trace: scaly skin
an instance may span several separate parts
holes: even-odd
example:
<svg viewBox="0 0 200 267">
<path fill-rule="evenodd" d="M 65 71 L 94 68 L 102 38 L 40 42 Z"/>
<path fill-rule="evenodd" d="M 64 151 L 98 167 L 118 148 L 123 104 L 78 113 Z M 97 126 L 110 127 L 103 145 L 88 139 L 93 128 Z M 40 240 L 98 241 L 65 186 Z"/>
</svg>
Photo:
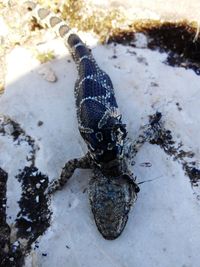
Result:
<svg viewBox="0 0 200 267">
<path fill-rule="evenodd" d="M 38 22 L 53 28 L 57 35 L 61 37 L 66 45 L 69 49 L 77 67 L 78 73 L 78 78 L 75 85 L 75 97 L 78 125 L 80 133 L 88 147 L 88 153 L 83 157 L 79 159 L 72 159 L 66 163 L 60 175 L 59 179 L 52 181 L 48 189 L 48 194 L 52 194 L 57 190 L 62 188 L 73 174 L 76 168 L 90 168 L 93 172 L 93 176 L 89 183 L 89 198 L 93 214 L 98 228 L 102 235 L 107 239 L 115 239 L 121 234 L 127 222 L 129 210 L 136 199 L 139 188 L 135 181 L 135 178 L 128 169 L 127 164 L 128 158 L 130 153 L 135 154 L 139 148 L 147 139 L 151 138 L 153 132 L 148 125 L 145 129 L 145 134 L 140 134 L 138 141 L 126 148 L 125 146 L 127 133 L 125 124 L 123 124 L 116 100 L 112 83 L 109 77 L 97 64 L 90 50 L 82 41 L 77 34 L 72 31 L 62 20 L 32 1 L 26 1 L 26 5 Z"/>
</svg>

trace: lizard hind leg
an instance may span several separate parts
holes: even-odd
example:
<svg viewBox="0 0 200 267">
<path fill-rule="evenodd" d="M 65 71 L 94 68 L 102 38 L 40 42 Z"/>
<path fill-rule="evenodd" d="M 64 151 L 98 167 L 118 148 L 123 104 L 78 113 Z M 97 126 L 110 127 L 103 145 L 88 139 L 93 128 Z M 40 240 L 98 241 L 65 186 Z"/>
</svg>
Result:
<svg viewBox="0 0 200 267">
<path fill-rule="evenodd" d="M 154 115 L 150 116 L 149 121 L 149 123 L 141 127 L 138 135 L 136 139 L 133 141 L 128 138 L 126 140 L 124 148 L 124 155 L 128 163 L 129 164 L 133 166 L 135 164 L 134 159 L 134 158 L 139 151 L 142 146 L 147 142 L 151 143 L 153 141 L 151 140 L 156 140 L 159 138 L 161 126 L 162 124 L 160 120 L 161 120 L 162 115 L 160 112 L 156 112 Z"/>
<path fill-rule="evenodd" d="M 87 169 L 90 168 L 90 159 L 88 154 L 87 154 L 84 156 L 85 157 L 72 159 L 67 162 L 62 169 L 60 176 L 58 179 L 54 179 L 54 180 L 50 182 L 50 184 L 47 189 L 46 193 L 48 194 L 52 194 L 58 190 L 60 190 L 64 187 L 67 182 L 72 176 L 74 172 L 77 168 Z"/>
</svg>

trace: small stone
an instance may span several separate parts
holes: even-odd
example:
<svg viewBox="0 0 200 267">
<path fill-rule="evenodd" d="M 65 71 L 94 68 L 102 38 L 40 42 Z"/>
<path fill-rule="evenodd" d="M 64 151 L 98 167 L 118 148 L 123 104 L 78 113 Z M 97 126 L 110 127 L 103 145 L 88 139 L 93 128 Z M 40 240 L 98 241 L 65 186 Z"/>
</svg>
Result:
<svg viewBox="0 0 200 267">
<path fill-rule="evenodd" d="M 47 256 L 47 253 L 42 253 L 42 256 Z"/>
<path fill-rule="evenodd" d="M 38 70 L 38 74 L 40 74 L 46 81 L 51 82 L 52 82 L 52 83 L 57 81 L 57 77 L 54 72 L 50 67 L 44 66 L 42 68 Z"/>
<path fill-rule="evenodd" d="M 38 121 L 37 125 L 39 126 L 39 127 L 43 125 L 45 123 L 42 121 Z"/>
</svg>

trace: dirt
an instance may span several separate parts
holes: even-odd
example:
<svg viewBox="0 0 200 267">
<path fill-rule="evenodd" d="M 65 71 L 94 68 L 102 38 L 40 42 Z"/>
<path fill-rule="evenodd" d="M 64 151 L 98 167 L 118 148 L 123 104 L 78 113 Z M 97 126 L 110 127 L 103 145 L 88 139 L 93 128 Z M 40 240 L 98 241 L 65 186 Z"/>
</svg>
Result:
<svg viewBox="0 0 200 267">
<path fill-rule="evenodd" d="M 40 235 L 49 227 L 50 211 L 48 208 L 48 198 L 43 194 L 48 185 L 48 177 L 44 175 L 35 167 L 25 167 L 23 171 L 18 174 L 16 178 L 21 182 L 22 186 L 22 195 L 19 204 L 21 211 L 18 213 L 16 221 L 16 226 L 18 229 L 18 238 L 26 238 L 28 241 L 28 246 L 30 246 L 36 238 Z"/>
<path fill-rule="evenodd" d="M 157 133 L 157 138 L 151 141 L 152 144 L 155 144 L 159 146 L 163 149 L 165 153 L 171 156 L 174 160 L 179 162 L 182 166 L 182 167 L 185 172 L 185 173 L 189 178 L 192 186 L 198 186 L 198 184 L 200 180 L 200 169 L 198 169 L 198 162 L 196 158 L 195 160 L 195 153 L 190 150 L 186 150 L 188 151 L 183 150 L 184 144 L 181 142 L 177 143 L 173 138 L 173 133 L 169 130 L 165 128 L 163 122 L 159 123 L 158 119 L 161 115 L 161 113 L 157 113 L 152 116 L 149 116 L 151 122 L 155 123 L 154 124 L 155 130 L 158 134 Z"/>
<path fill-rule="evenodd" d="M 29 251 L 33 242 L 46 231 L 50 224 L 51 213 L 49 209 L 48 199 L 45 195 L 44 192 L 48 185 L 48 177 L 40 172 L 35 165 L 35 156 L 36 152 L 39 148 L 35 145 L 34 139 L 28 135 L 26 133 L 20 126 L 20 125 L 6 116 L 0 115 L 0 135 L 12 137 L 13 143 L 19 147 L 24 141 L 31 148 L 27 156 L 27 162 L 24 162 L 25 166 L 23 170 L 18 170 L 16 177 L 21 184 L 22 192 L 19 204 L 20 211 L 17 216 L 14 225 L 7 225 L 6 205 L 7 199 L 6 200 L 8 174 L 0 167 L 0 248 L 1 246 L 0 255 L 0 266 L 10 267 L 8 266 L 17 267 L 21 267 L 23 264 L 25 254 Z"/>
<path fill-rule="evenodd" d="M 114 42 L 121 43 L 127 45 L 135 46 L 135 33 L 137 32 L 144 33 L 147 37 L 147 44 L 148 48 L 162 52 L 167 52 L 168 56 L 165 63 L 172 66 L 181 67 L 188 69 L 193 69 L 197 75 L 200 75 L 200 38 L 198 34 L 198 25 L 195 23 L 189 23 L 188 21 L 172 22 L 164 22 L 149 20 L 144 20 L 142 21 L 138 21 L 129 26 L 129 30 L 122 30 L 118 29 L 114 31 L 110 37 L 109 36 L 108 42 Z"/>
<path fill-rule="evenodd" d="M 13 237 L 11 234 L 12 230 L 6 222 L 6 211 L 5 207 L 6 199 L 6 181 L 5 179 L 6 175 L 2 176 L 0 172 L 0 189 L 5 189 L 1 192 L 0 199 L 0 216 L 1 220 L 0 233 L 0 244 L 1 248 L 0 255 L 0 267 L 21 267 L 24 262 L 24 258 L 27 252 L 30 250 L 31 246 L 36 239 L 46 231 L 50 224 L 51 213 L 48 207 L 48 198 L 44 195 L 44 191 L 47 187 L 48 183 L 48 177 L 39 172 L 36 167 L 25 167 L 23 171 L 16 176 L 22 184 L 22 193 L 21 198 L 19 202 L 20 212 L 18 213 L 14 227 L 16 232 L 16 238 L 12 242 Z"/>
<path fill-rule="evenodd" d="M 9 238 L 8 238 L 10 234 L 10 228 L 6 221 L 6 201 L 7 203 L 6 194 L 6 187 L 8 175 L 1 167 L 0 170 L 0 262 L 1 264 L 1 259 L 5 258 L 6 254 L 8 253 L 10 242 Z"/>
</svg>

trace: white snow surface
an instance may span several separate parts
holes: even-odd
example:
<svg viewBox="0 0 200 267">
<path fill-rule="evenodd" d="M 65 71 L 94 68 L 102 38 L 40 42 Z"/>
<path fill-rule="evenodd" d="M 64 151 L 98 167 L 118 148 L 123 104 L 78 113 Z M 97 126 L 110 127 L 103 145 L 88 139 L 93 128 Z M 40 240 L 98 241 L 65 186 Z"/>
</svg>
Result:
<svg viewBox="0 0 200 267">
<path fill-rule="evenodd" d="M 90 170 L 77 170 L 65 188 L 52 196 L 51 207 L 53 213 L 50 227 L 38 240 L 38 248 L 33 249 L 26 258 L 25 266 L 54 267 L 133 267 L 198 267 L 200 260 L 200 207 L 198 199 L 198 187 L 194 190 L 191 186 L 189 178 L 185 175 L 181 165 L 175 161 L 156 145 L 146 143 L 137 155 L 132 170 L 137 177 L 138 182 L 153 179 L 153 181 L 141 184 L 137 202 L 130 213 L 128 222 L 122 235 L 114 241 L 106 241 L 97 230 L 90 208 L 86 188 L 91 174 Z M 0 113 L 8 115 L 19 123 L 26 133 L 35 139 L 39 149 L 36 155 L 36 165 L 40 171 L 48 176 L 50 180 L 59 176 L 61 169 L 67 160 L 84 155 L 86 147 L 78 131 L 76 118 L 75 103 L 73 91 L 77 73 L 74 62 L 61 40 L 55 39 L 40 45 L 41 49 L 54 50 L 56 55 L 56 59 L 41 66 L 29 50 L 22 47 L 16 47 L 7 57 L 7 66 L 6 89 L 4 94 L 0 99 Z M 180 68 L 171 67 L 165 64 L 166 54 L 150 50 L 140 43 L 139 48 L 113 44 L 101 46 L 92 35 L 88 34 L 82 37 L 92 49 L 94 56 L 99 64 L 110 76 L 113 82 L 118 103 L 131 138 L 137 135 L 140 127 L 148 121 L 148 116 L 158 111 L 162 112 L 166 128 L 172 131 L 174 140 L 182 141 L 186 149 L 191 149 L 195 154 L 196 161 L 200 161 L 200 140 L 199 136 L 200 126 L 200 78 L 193 71 Z M 25 157 L 27 150 L 27 146 L 15 147 L 8 137 L 0 137 L 1 152 L 0 159 L 0 166 L 9 173 L 8 188 L 8 204 L 7 214 L 12 217 L 9 222 L 13 222 L 19 208 L 17 202 L 20 198 L 21 188 L 15 177 L 18 170 L 27 164 Z M 38 73 L 40 68 L 44 66 L 51 69 L 57 77 L 57 81 L 53 83 L 48 82 Z M 152 167 L 144 167 L 143 162 L 150 162 Z M 180 112 L 177 108 L 176 102 L 183 108 Z M 38 126 L 38 121 L 42 121 L 44 125 Z M 117 58 L 111 58 L 115 54 Z"/>
</svg>

